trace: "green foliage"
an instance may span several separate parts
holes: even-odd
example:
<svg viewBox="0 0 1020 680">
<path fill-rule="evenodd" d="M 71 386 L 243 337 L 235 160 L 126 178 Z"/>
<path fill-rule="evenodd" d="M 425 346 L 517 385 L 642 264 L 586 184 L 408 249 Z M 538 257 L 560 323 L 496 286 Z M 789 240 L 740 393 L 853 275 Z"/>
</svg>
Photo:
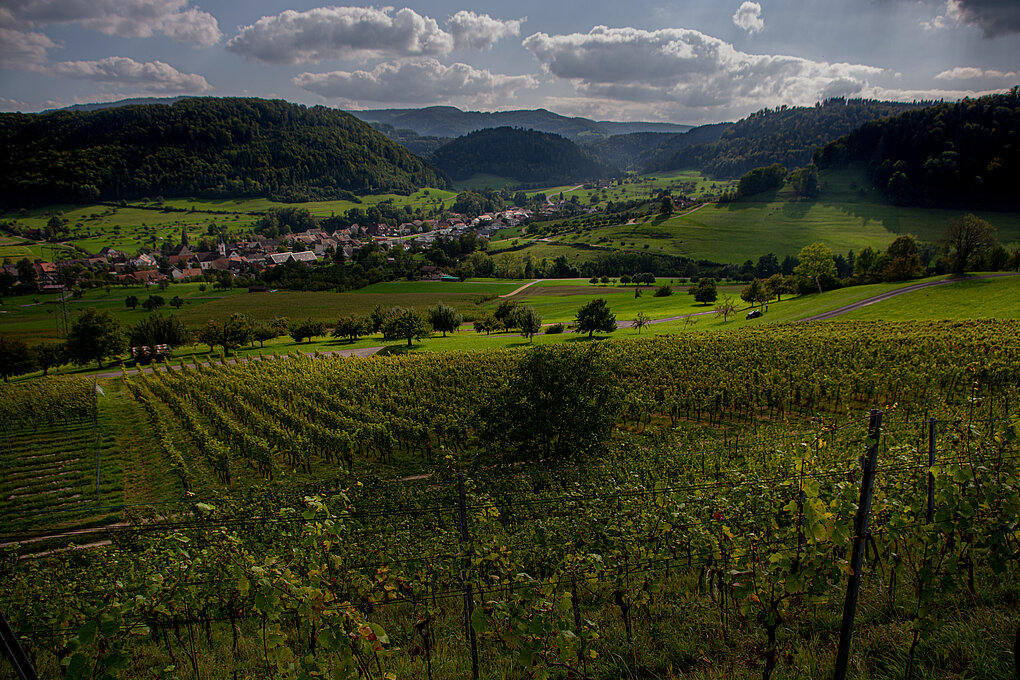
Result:
<svg viewBox="0 0 1020 680">
<path fill-rule="evenodd" d="M 354 341 L 360 337 L 368 334 L 372 331 L 370 327 L 371 323 L 368 318 L 354 315 L 348 315 L 338 319 L 334 327 L 332 335 L 338 338 L 345 338 Z"/>
<path fill-rule="evenodd" d="M 821 168 L 842 166 L 848 163 L 867 163 L 871 182 L 898 204 L 945 206 L 971 205 L 1008 207 L 1020 205 L 1015 186 L 1016 171 L 1020 164 L 1020 151 L 1014 141 L 1015 131 L 1020 120 L 1020 96 L 1015 86 L 1010 92 L 950 103 L 943 103 L 870 123 L 818 150 L 815 161 Z"/>
<path fill-rule="evenodd" d="M 613 176 L 619 174 L 619 170 L 604 165 L 568 139 L 555 134 L 503 127 L 477 130 L 437 148 L 430 158 L 433 163 L 456 180 L 466 179 L 476 174 L 488 174 L 511 178 L 528 183 L 559 184 L 581 179 Z"/>
<path fill-rule="evenodd" d="M 164 104 L 118 107 L 89 112 L 62 111 L 46 114 L 0 114 L 0 144 L 6 151 L 0 159 L 0 177 L 8 204 L 32 204 L 81 201 L 96 197 L 108 201 L 139 198 L 159 194 L 168 197 L 200 196 L 217 197 L 262 196 L 284 201 L 347 198 L 352 193 L 409 193 L 423 186 L 447 187 L 448 180 L 410 152 L 345 112 L 320 106 L 310 108 L 285 102 L 246 98 L 195 98 Z"/>
<path fill-rule="evenodd" d="M 517 324 L 520 328 L 522 334 L 530 340 L 541 330 L 542 318 L 536 309 L 531 306 L 524 306 L 519 309 L 517 317 Z"/>
<path fill-rule="evenodd" d="M 121 324 L 112 313 L 106 310 L 100 311 L 94 308 L 86 308 L 73 320 L 66 342 L 68 359 L 77 365 L 84 365 L 94 361 L 101 366 L 103 360 L 109 357 L 115 357 L 124 351 L 127 345 Z"/>
<path fill-rule="evenodd" d="M 441 302 L 428 310 L 428 319 L 433 329 L 442 333 L 445 338 L 447 332 L 455 332 L 459 327 L 463 320 L 463 315 L 456 309 Z"/>
<path fill-rule="evenodd" d="M 828 247 L 821 243 L 815 243 L 801 249 L 798 255 L 798 264 L 794 269 L 794 274 L 804 279 L 808 279 L 816 283 L 819 292 L 822 292 L 822 279 L 835 279 L 836 269 L 833 253 Z"/>
<path fill-rule="evenodd" d="M 210 346 L 210 351 L 216 346 L 222 346 L 224 355 L 250 341 L 254 334 L 249 320 L 244 314 L 234 313 L 227 319 L 221 322 L 210 320 L 196 334 L 196 340 Z"/>
<path fill-rule="evenodd" d="M 607 332 L 614 332 L 617 326 L 615 315 L 610 312 L 607 302 L 604 298 L 597 298 L 588 302 L 577 310 L 574 321 L 575 332 L 582 333 L 587 332 L 591 338 L 596 331 Z"/>
<path fill-rule="evenodd" d="M 0 336 L 0 374 L 7 383 L 10 377 L 30 372 L 35 369 L 35 360 L 27 344 L 19 339 Z"/>
<path fill-rule="evenodd" d="M 299 343 L 305 340 L 311 341 L 313 337 L 320 336 L 325 334 L 325 323 L 320 321 L 309 318 L 303 321 L 292 321 L 288 327 L 288 333 L 295 341 Z"/>
<path fill-rule="evenodd" d="M 993 247 L 997 241 L 995 229 L 990 223 L 971 214 L 967 214 L 961 218 L 953 218 L 948 222 L 945 233 L 944 243 L 953 271 L 959 274 L 963 273 L 983 257 L 985 253 Z"/>
<path fill-rule="evenodd" d="M 402 310 L 386 318 L 381 327 L 384 339 L 388 340 L 401 339 L 406 339 L 408 348 L 412 346 L 412 340 L 430 337 L 433 329 L 426 314 L 414 309 Z"/>
<path fill-rule="evenodd" d="M 815 198 L 819 195 L 820 189 L 817 166 L 811 164 L 807 166 L 794 171 L 790 176 L 790 182 L 796 194 L 801 197 L 808 198 Z"/>
<path fill-rule="evenodd" d="M 920 261 L 917 241 L 912 235 L 906 234 L 898 237 L 890 244 L 885 253 L 886 263 L 882 270 L 882 280 L 887 281 L 898 281 L 924 276 L 925 270 Z"/>
<path fill-rule="evenodd" d="M 137 307 L 139 303 L 139 298 L 135 295 L 130 295 L 125 298 L 125 306 L 133 310 Z"/>
<path fill-rule="evenodd" d="M 191 341 L 191 334 L 180 319 L 173 315 L 165 316 L 161 315 L 150 315 L 130 328 L 129 333 L 129 345 L 134 346 L 151 346 L 159 344 L 165 344 L 171 347 L 178 347 Z"/>
<path fill-rule="evenodd" d="M 152 312 L 166 304 L 165 300 L 162 296 L 156 295 L 150 295 L 142 304 L 143 309 L 151 313 Z"/>
<path fill-rule="evenodd" d="M 481 427 L 483 441 L 489 441 L 493 453 L 505 452 L 507 458 L 531 461 L 537 456 L 549 461 L 554 459 L 574 461 L 602 449 L 622 403 L 622 393 L 609 363 L 596 346 L 578 347 L 535 347 L 520 358 L 508 385 L 496 394 L 484 409 Z"/>
<path fill-rule="evenodd" d="M 718 295 L 715 279 L 708 277 L 701 277 L 694 289 L 693 295 L 696 301 L 705 305 L 715 302 Z"/>
<path fill-rule="evenodd" d="M 742 291 L 740 295 L 741 299 L 753 306 L 756 304 L 764 304 L 771 299 L 771 295 L 759 279 L 755 278 Z"/>
<path fill-rule="evenodd" d="M 776 163 L 769 166 L 757 168 L 746 173 L 740 178 L 736 195 L 741 198 L 758 194 L 773 189 L 781 188 L 787 176 L 787 170 L 783 165 Z"/>
<path fill-rule="evenodd" d="M 670 296 L 674 293 L 672 286 L 669 284 L 663 284 L 654 292 L 653 297 L 665 297 Z"/>
</svg>

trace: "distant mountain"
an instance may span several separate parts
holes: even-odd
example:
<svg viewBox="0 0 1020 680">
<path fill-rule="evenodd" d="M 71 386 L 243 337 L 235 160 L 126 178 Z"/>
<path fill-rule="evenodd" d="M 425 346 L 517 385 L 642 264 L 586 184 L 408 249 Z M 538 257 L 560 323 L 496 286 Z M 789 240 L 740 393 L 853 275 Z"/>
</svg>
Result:
<svg viewBox="0 0 1020 680">
<path fill-rule="evenodd" d="M 418 156 L 425 157 L 432 153 L 441 146 L 449 142 L 452 138 L 444 137 L 422 136 L 412 130 L 406 129 L 396 129 L 390 124 L 374 122 L 370 126 L 403 146 Z"/>
<path fill-rule="evenodd" d="M 619 170 L 598 161 L 570 140 L 555 134 L 504 127 L 480 130 L 458 138 L 437 149 L 429 158 L 436 166 L 457 180 L 467 179 L 476 174 L 490 174 L 514 179 L 523 183 L 543 183 L 556 184 L 617 175 Z"/>
<path fill-rule="evenodd" d="M 667 133 L 645 132 L 615 135 L 607 138 L 581 142 L 583 148 L 607 164 L 628 170 L 640 171 L 650 165 L 655 158 L 671 156 L 683 149 L 693 145 L 715 142 L 733 123 L 718 123 L 693 128 L 684 133 Z"/>
<path fill-rule="evenodd" d="M 955 207 L 962 206 L 1020 208 L 1020 87 L 1006 93 L 936 105 L 906 112 L 894 117 L 870 122 L 817 150 L 814 163 L 825 168 L 855 163 L 867 165 L 870 180 L 894 202 L 904 204 Z"/>
<path fill-rule="evenodd" d="M 360 194 L 387 192 L 409 193 L 423 186 L 447 187 L 450 180 L 417 156 L 347 113 L 323 107 L 307 107 L 280 101 L 238 98 L 186 98 L 172 104 L 136 105 L 89 111 L 59 111 L 47 114 L 0 114 L 0 186 L 4 186 L 2 201 L 11 206 L 56 202 L 133 199 L 145 196 L 209 196 L 222 197 L 261 196 L 282 200 L 323 200 Z"/>
<path fill-rule="evenodd" d="M 396 129 L 410 130 L 422 136 L 456 138 L 477 130 L 501 127 L 521 128 L 557 134 L 575 141 L 585 138 L 601 138 L 619 134 L 646 132 L 681 133 L 689 130 L 693 126 L 668 123 L 595 121 L 578 117 L 565 117 L 544 109 L 491 112 L 463 111 L 454 107 L 444 106 L 434 106 L 418 109 L 391 109 L 351 111 L 351 114 L 366 122 L 387 124 Z"/>
<path fill-rule="evenodd" d="M 729 126 L 717 140 L 676 149 L 667 148 L 653 157 L 645 168 L 647 172 L 677 169 L 697 169 L 714 178 L 735 178 L 755 168 L 780 163 L 791 170 L 811 163 L 814 149 L 856 129 L 865 123 L 921 107 L 922 103 L 881 102 L 872 100 L 834 98 L 810 107 L 781 107 L 777 109 L 764 109 Z"/>
</svg>

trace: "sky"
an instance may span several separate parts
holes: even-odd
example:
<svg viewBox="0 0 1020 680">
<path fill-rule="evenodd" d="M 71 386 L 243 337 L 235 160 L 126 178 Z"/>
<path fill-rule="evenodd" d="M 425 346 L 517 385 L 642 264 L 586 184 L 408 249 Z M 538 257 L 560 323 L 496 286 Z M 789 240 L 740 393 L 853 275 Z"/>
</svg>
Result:
<svg viewBox="0 0 1020 680">
<path fill-rule="evenodd" d="M 617 2 L 518 0 L 514 2 L 433 0 L 393 5 L 325 5 L 314 1 L 232 0 L 0 0 L 0 110 L 31 112 L 71 105 L 136 97 L 203 96 L 254 96 L 348 109 L 407 108 L 442 105 L 482 111 L 545 108 L 560 114 L 605 120 L 654 121 L 695 124 L 735 120 L 766 107 L 805 106 L 835 96 L 907 101 L 971 97 L 1020 85 L 1020 0 L 625 0 Z"/>
</svg>

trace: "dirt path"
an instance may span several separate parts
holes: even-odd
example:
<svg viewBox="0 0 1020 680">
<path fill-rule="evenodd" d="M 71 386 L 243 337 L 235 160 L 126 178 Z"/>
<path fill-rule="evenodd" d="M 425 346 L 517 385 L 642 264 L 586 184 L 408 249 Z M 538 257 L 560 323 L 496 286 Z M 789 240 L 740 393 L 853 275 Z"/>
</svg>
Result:
<svg viewBox="0 0 1020 680">
<path fill-rule="evenodd" d="M 814 315 L 800 320 L 806 322 L 827 320 L 900 295 L 930 287 L 955 283 L 971 280 L 994 278 L 1018 275 L 1014 273 L 1002 273 L 949 279 L 920 283 L 884 293 L 832 310 Z"/>
<path fill-rule="evenodd" d="M 501 298 L 508 298 L 514 296 L 533 285 L 545 280 L 547 279 L 535 279 L 525 284 L 520 286 L 511 292 L 503 295 L 498 296 Z"/>
</svg>

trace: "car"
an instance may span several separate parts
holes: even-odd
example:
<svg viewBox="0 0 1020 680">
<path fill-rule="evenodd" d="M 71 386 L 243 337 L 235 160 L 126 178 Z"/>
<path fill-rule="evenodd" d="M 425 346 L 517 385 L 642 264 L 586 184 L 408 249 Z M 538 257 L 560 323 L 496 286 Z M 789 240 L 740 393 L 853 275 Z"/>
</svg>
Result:
<svg viewBox="0 0 1020 680">
<path fill-rule="evenodd" d="M 761 310 L 752 310 L 746 314 L 746 319 L 753 319 L 758 318 L 762 316 Z"/>
</svg>

